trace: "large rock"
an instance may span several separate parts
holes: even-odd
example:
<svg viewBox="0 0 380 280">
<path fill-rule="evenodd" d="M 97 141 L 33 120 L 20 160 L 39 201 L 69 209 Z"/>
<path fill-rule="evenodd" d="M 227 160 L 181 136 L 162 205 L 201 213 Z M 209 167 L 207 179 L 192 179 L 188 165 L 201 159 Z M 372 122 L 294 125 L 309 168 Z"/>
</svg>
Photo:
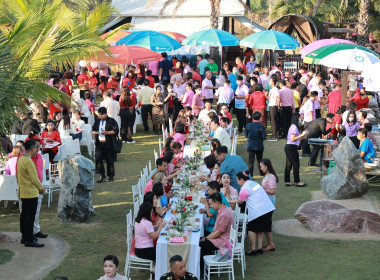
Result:
<svg viewBox="0 0 380 280">
<path fill-rule="evenodd" d="M 295 217 L 308 229 L 312 231 L 319 232 L 346 233 L 357 233 L 380 234 L 380 215 L 372 212 L 355 209 L 349 209 L 341 205 L 325 200 L 319 200 L 317 201 L 307 202 L 302 204 L 296 212 Z"/>
<path fill-rule="evenodd" d="M 349 137 L 345 136 L 337 149 L 334 150 L 333 155 L 336 165 L 327 176 L 322 177 L 321 181 L 321 187 L 324 194 L 328 199 L 346 199 L 359 197 L 367 193 L 369 186 L 364 167 L 360 154 L 352 142 Z"/>
<path fill-rule="evenodd" d="M 0 232 L 0 243 L 12 243 L 17 242 L 17 239 L 14 237 L 6 233 L 2 232 Z"/>
<path fill-rule="evenodd" d="M 93 162 L 81 155 L 68 156 L 65 160 L 60 161 L 58 166 L 60 175 L 61 187 L 58 205 L 58 216 L 65 222 L 85 222 L 91 215 L 95 214 L 92 204 L 91 196 L 91 192 L 94 188 L 94 182 L 95 166 Z"/>
</svg>

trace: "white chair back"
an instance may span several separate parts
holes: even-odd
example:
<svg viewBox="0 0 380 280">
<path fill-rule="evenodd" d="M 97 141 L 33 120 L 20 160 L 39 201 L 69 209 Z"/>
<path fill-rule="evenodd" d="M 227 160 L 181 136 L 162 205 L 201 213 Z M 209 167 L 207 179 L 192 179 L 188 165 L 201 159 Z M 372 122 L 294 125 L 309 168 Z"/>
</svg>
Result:
<svg viewBox="0 0 380 280">
<path fill-rule="evenodd" d="M 3 200 L 9 200 L 14 201 L 19 199 L 18 196 L 18 186 L 16 176 L 12 175 L 0 175 L 0 201 Z"/>
<path fill-rule="evenodd" d="M 158 154 L 154 148 L 154 154 L 155 162 L 158 158 Z M 150 170 L 151 172 L 151 169 Z"/>
<path fill-rule="evenodd" d="M 67 148 L 65 144 L 63 142 L 62 145 L 58 146 L 58 153 L 56 155 L 53 160 L 55 161 L 59 161 L 65 159 L 67 156 Z"/>
<path fill-rule="evenodd" d="M 140 202 L 138 201 L 137 200 L 134 204 L 134 208 L 133 219 L 136 219 L 139 209 L 140 205 Z"/>
<path fill-rule="evenodd" d="M 43 172 L 42 176 L 43 174 L 43 181 L 42 183 L 45 187 L 45 185 L 49 185 L 49 181 L 47 180 L 46 173 L 48 172 L 50 164 L 49 161 L 49 155 L 47 154 L 42 154 L 43 164 L 43 169 L 42 174 Z"/>
<path fill-rule="evenodd" d="M 95 155 L 94 150 L 94 145 L 95 147 L 94 141 L 92 135 L 92 126 L 89 124 L 85 124 L 83 127 L 84 131 L 82 133 L 82 138 L 80 142 L 80 146 L 85 146 L 87 147 L 89 156 L 91 157 Z"/>
<path fill-rule="evenodd" d="M 169 118 L 169 131 L 170 135 L 173 135 L 173 123 L 171 118 Z"/>
<path fill-rule="evenodd" d="M 231 225 L 230 233 L 229 242 L 231 243 L 232 249 L 233 250 L 236 245 L 237 239 L 237 229 L 236 231 L 233 227 L 233 225 Z"/>
<path fill-rule="evenodd" d="M 239 227 L 240 214 L 240 210 L 241 211 L 239 206 L 237 205 L 239 204 L 237 204 L 234 211 L 234 219 L 235 225 L 234 227 L 237 231 Z"/>
<path fill-rule="evenodd" d="M 162 152 L 162 148 L 161 137 L 159 137 L 159 150 L 160 156 Z"/>
<path fill-rule="evenodd" d="M 139 202 L 140 190 L 140 186 L 138 183 L 137 185 L 133 185 L 132 188 L 133 199 L 133 203 L 137 202 L 138 200 Z"/>
<path fill-rule="evenodd" d="M 23 135 L 13 134 L 10 136 L 11 142 L 12 140 L 12 145 L 15 146 L 16 142 L 22 140 L 20 141 L 25 141 L 25 139 L 29 136 L 27 135 Z"/>
</svg>

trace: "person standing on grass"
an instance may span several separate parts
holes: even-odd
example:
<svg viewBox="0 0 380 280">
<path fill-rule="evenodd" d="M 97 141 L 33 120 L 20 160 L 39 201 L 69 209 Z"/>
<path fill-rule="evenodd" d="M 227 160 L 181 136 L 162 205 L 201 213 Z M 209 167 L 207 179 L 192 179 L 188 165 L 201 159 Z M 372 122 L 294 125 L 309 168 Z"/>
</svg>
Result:
<svg viewBox="0 0 380 280">
<path fill-rule="evenodd" d="M 305 130 L 307 129 L 310 123 L 316 119 L 315 103 L 317 99 L 318 95 L 318 92 L 314 91 L 310 92 L 310 97 L 304 104 L 300 109 L 300 113 L 303 118 L 304 122 L 303 125 Z M 302 156 L 305 157 L 310 157 L 311 154 L 310 147 L 307 140 L 303 140 L 305 141 L 302 141 Z"/>
<path fill-rule="evenodd" d="M 277 100 L 277 105 L 280 106 L 282 122 L 283 136 L 287 135 L 289 128 L 291 124 L 292 113 L 293 113 L 295 109 L 295 105 L 293 93 L 291 89 L 287 87 L 286 86 L 286 80 L 282 80 L 278 82 L 280 87 L 279 94 L 279 96 Z"/>
<path fill-rule="evenodd" d="M 135 122 L 136 114 L 135 108 L 137 104 L 136 98 L 136 94 L 133 92 L 131 93 L 128 87 L 126 87 L 121 89 L 121 93 L 119 101 L 120 105 L 120 113 L 121 121 L 120 134 L 122 138 L 123 142 L 128 142 L 126 143 L 130 144 L 136 143 L 133 139 L 133 127 Z"/>
<path fill-rule="evenodd" d="M 275 196 L 277 184 L 279 181 L 278 177 L 274 169 L 270 160 L 268 159 L 262 159 L 260 162 L 260 168 L 264 175 L 264 177 L 262 181 L 262 186 L 269 198 L 273 204 L 274 207 L 275 205 Z M 265 235 L 268 243 L 265 245 L 263 245 L 264 250 L 262 251 L 266 252 L 270 251 L 274 251 L 276 247 L 273 241 L 271 232 L 265 232 Z"/>
<path fill-rule="evenodd" d="M 260 160 L 262 159 L 264 150 L 264 146 L 263 142 L 266 138 L 266 129 L 259 121 L 261 117 L 261 113 L 257 111 L 253 113 L 253 122 L 249 123 L 246 128 L 245 133 L 246 137 L 248 138 L 247 143 L 247 150 L 249 159 L 248 162 L 248 169 L 251 175 L 252 173 L 253 175 L 255 156 L 256 156 L 258 167 L 259 172 L 262 176 L 262 173 L 260 167 Z"/>
<path fill-rule="evenodd" d="M 269 85 L 271 88 L 267 97 L 268 101 L 269 100 L 268 104 L 269 108 L 271 125 L 272 133 L 272 138 L 267 140 L 270 141 L 277 141 L 277 131 L 280 130 L 280 116 L 279 107 L 277 103 L 277 99 L 279 98 L 280 94 L 279 95 L 279 90 L 276 85 L 277 81 L 273 76 L 269 80 Z"/>
<path fill-rule="evenodd" d="M 33 227 L 38 204 L 38 198 L 39 194 L 44 194 L 45 190 L 40 182 L 35 165 L 31 158 L 38 153 L 36 142 L 33 140 L 29 140 L 24 143 L 25 149 L 25 153 L 19 159 L 17 165 L 17 172 L 16 174 L 19 191 L 19 196 L 21 201 L 20 229 L 22 236 L 21 243 L 28 247 L 43 247 L 44 245 L 37 242 L 33 234 Z"/>
<path fill-rule="evenodd" d="M 307 184 L 300 181 L 299 174 L 299 168 L 300 164 L 299 160 L 298 147 L 302 138 L 306 135 L 306 131 L 302 132 L 302 135 L 299 131 L 299 123 L 300 113 L 293 113 L 291 121 L 291 125 L 288 132 L 287 139 L 287 143 L 284 149 L 286 157 L 285 176 L 285 186 L 293 186 L 294 184 L 290 182 L 290 172 L 293 167 L 294 182 L 296 187 L 305 187 Z"/>
<path fill-rule="evenodd" d="M 103 182 L 105 178 L 105 171 L 103 161 L 105 160 L 107 164 L 107 168 L 108 182 L 114 181 L 115 172 L 114 167 L 114 158 L 113 143 L 114 139 L 119 132 L 119 128 L 117 123 L 115 119 L 108 117 L 107 113 L 107 109 L 104 107 L 100 107 L 98 110 L 98 115 L 99 119 L 96 120 L 92 128 L 92 134 L 96 137 L 95 146 L 96 172 L 100 174 L 97 184 Z"/>
<path fill-rule="evenodd" d="M 243 82 L 243 77 L 238 75 L 237 80 L 237 84 L 238 86 L 235 92 L 235 109 L 236 115 L 238 122 L 238 132 L 243 134 L 243 130 L 246 126 L 246 105 L 245 98 L 249 93 L 249 89 Z"/>
<path fill-rule="evenodd" d="M 138 97 L 138 102 L 141 102 L 141 112 L 144 129 L 144 133 L 149 133 L 148 117 L 148 113 L 152 119 L 152 107 L 153 107 L 151 103 L 152 96 L 155 94 L 155 90 L 149 87 L 149 85 L 150 81 L 146 79 L 143 83 L 145 84 L 139 92 Z"/>
</svg>

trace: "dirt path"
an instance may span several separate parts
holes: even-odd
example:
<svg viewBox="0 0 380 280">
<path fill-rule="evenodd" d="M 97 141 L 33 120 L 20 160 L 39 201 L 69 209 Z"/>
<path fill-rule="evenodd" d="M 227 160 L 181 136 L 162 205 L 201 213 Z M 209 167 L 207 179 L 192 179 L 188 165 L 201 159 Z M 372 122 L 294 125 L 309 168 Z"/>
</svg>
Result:
<svg viewBox="0 0 380 280">
<path fill-rule="evenodd" d="M 9 232 L 8 234 L 18 239 L 18 241 L 14 243 L 0 243 L 1 248 L 12 250 L 15 254 L 12 260 L 4 265 L 0 265 L 0 280 L 17 279 L 21 279 L 36 280 L 41 279 L 57 266 L 64 258 L 70 249 L 70 246 L 65 242 L 59 239 L 49 236 L 48 238 L 38 240 L 46 245 L 42 248 L 36 248 L 26 247 L 20 243 L 21 235 L 19 232 Z"/>
</svg>

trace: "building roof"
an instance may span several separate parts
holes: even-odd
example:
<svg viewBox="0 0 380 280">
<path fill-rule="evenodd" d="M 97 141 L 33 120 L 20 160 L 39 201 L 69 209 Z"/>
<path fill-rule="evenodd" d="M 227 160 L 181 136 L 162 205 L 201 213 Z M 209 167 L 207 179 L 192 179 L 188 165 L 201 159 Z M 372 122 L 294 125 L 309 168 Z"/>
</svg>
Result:
<svg viewBox="0 0 380 280">
<path fill-rule="evenodd" d="M 145 8 L 148 0 L 112 0 L 112 6 L 121 16 L 132 17 L 159 17 L 159 14 L 166 0 L 153 0 L 149 8 Z M 211 9 L 209 0 L 188 0 L 176 11 L 176 17 L 210 17 Z M 244 7 L 236 0 L 221 0 L 221 8 L 220 15 L 221 17 L 232 16 L 243 16 L 245 12 Z M 175 1 L 166 8 L 162 17 L 171 17 L 178 1 Z"/>
</svg>

